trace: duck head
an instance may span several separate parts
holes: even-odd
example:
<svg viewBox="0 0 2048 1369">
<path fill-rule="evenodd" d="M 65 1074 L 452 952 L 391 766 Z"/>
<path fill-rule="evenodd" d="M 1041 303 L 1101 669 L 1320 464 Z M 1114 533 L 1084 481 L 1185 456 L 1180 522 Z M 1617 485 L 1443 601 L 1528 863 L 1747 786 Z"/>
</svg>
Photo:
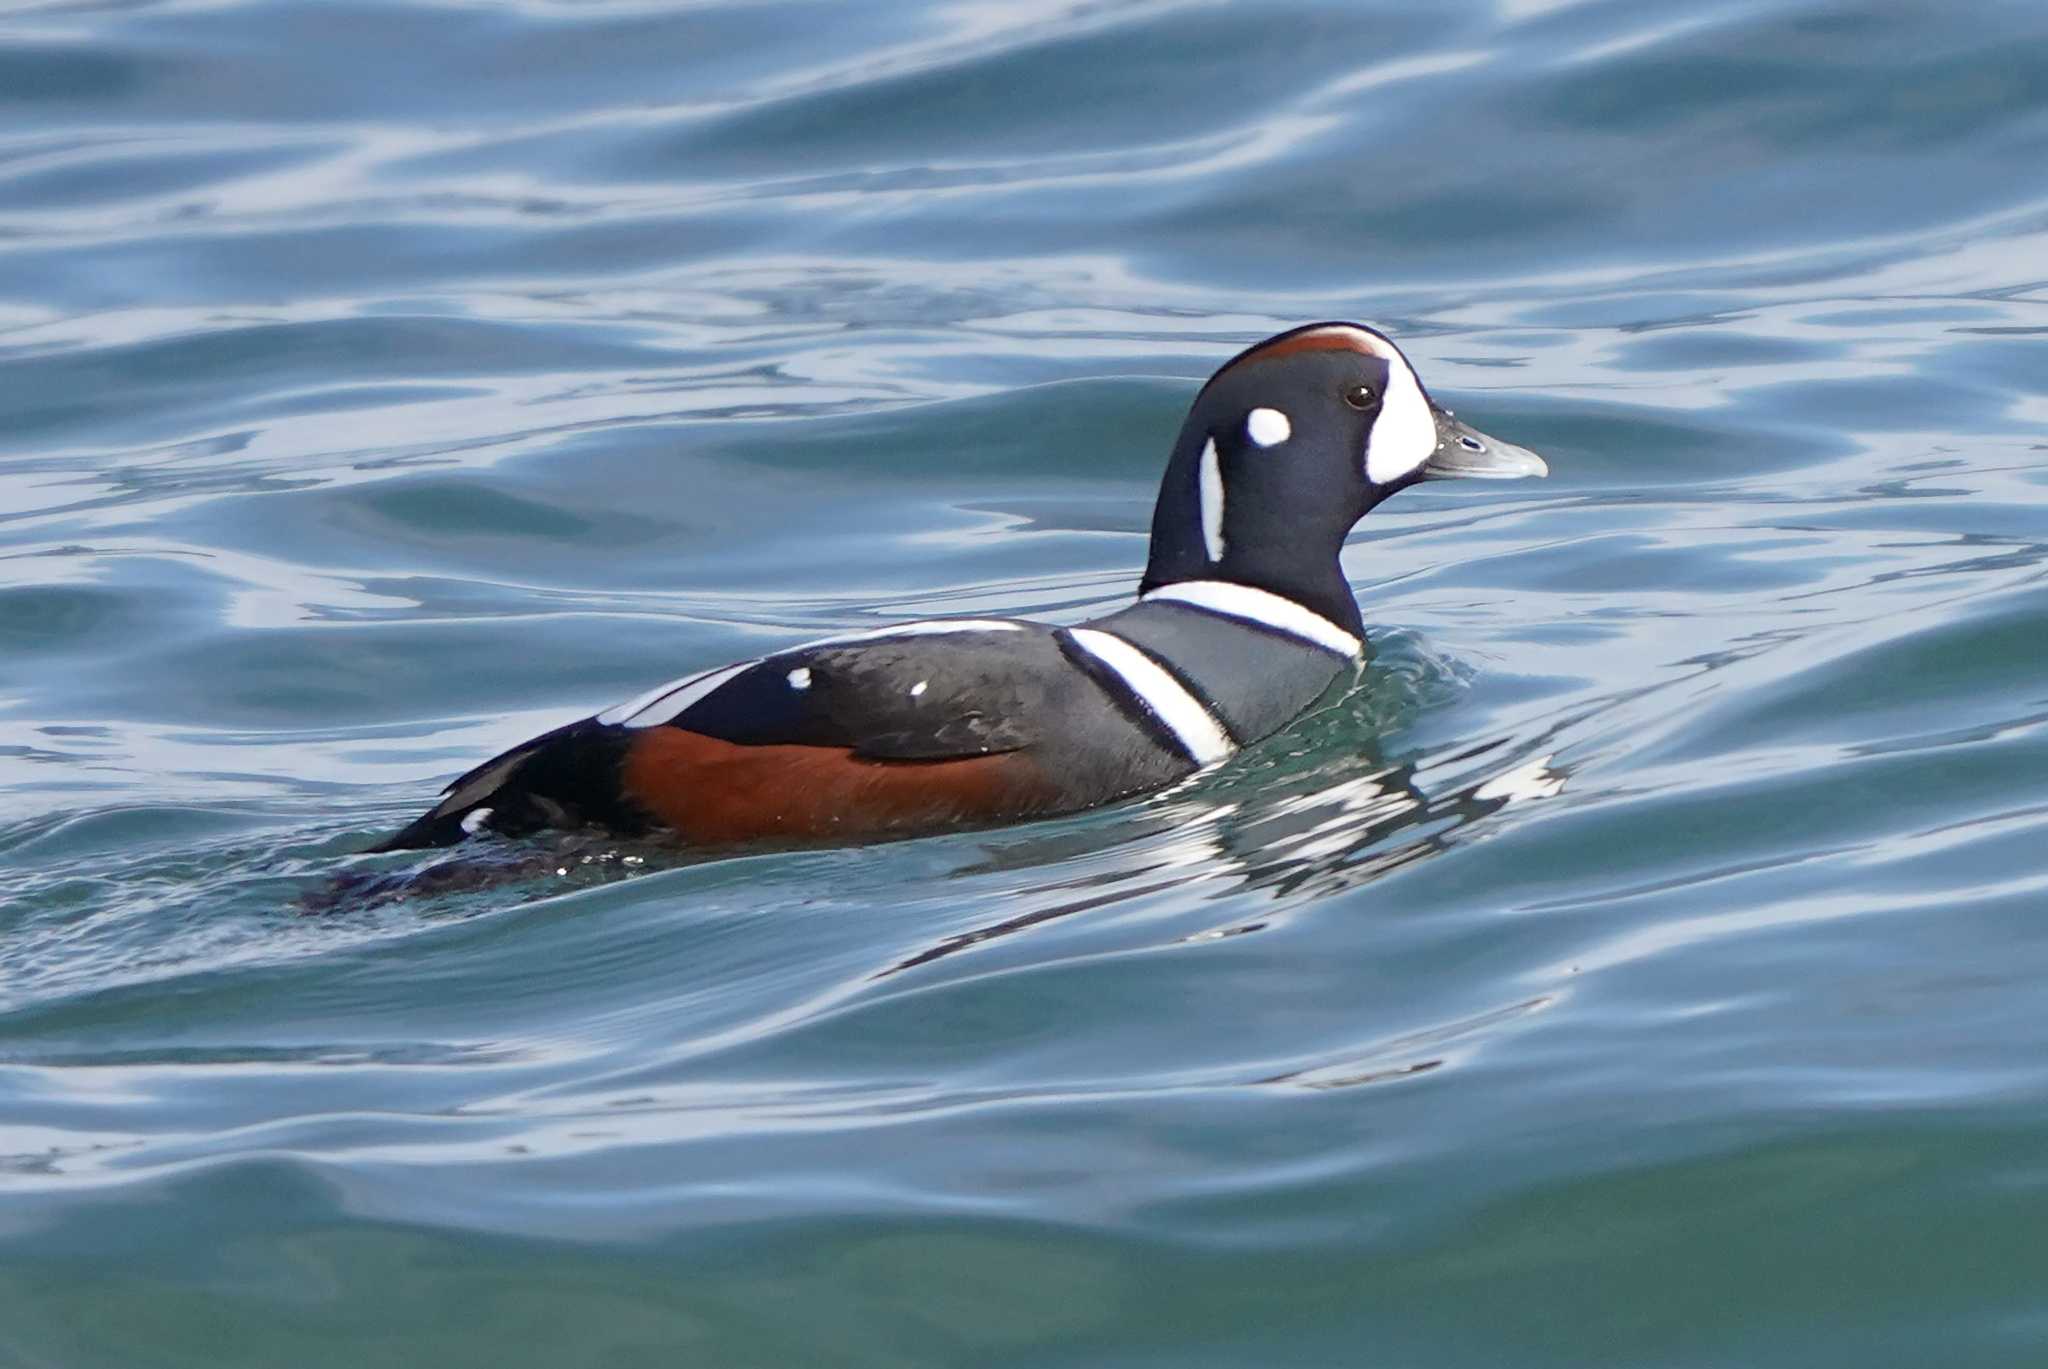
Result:
<svg viewBox="0 0 2048 1369">
<path fill-rule="evenodd" d="M 1505 479 L 1547 475 L 1546 462 L 1529 450 L 1484 435 L 1434 402 L 1401 352 L 1385 335 L 1357 323 L 1325 322 L 1285 331 L 1238 354 L 1215 373 L 1194 400 L 1169 462 L 1152 527 L 1150 557 L 1141 593 L 1181 581 L 1216 580 L 1247 585 L 1288 597 L 1355 633 L 1363 633 L 1357 605 L 1337 563 L 1344 539 L 1358 521 L 1385 498 L 1422 480 L 1450 478 Z"/>
</svg>

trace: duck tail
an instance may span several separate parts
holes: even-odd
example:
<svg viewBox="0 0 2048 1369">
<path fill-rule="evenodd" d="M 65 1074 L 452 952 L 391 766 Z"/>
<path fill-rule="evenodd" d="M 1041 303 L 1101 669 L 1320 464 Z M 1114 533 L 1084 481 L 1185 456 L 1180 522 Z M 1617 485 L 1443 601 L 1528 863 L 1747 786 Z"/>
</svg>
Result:
<svg viewBox="0 0 2048 1369">
<path fill-rule="evenodd" d="M 625 746 L 619 729 L 586 718 L 538 737 L 491 759 L 448 784 L 440 803 L 391 835 L 363 849 L 366 854 L 451 847 L 485 831 L 518 837 L 546 829 L 598 825 L 629 832 L 644 828 L 644 820 L 628 810 L 618 787 L 618 773 Z"/>
</svg>

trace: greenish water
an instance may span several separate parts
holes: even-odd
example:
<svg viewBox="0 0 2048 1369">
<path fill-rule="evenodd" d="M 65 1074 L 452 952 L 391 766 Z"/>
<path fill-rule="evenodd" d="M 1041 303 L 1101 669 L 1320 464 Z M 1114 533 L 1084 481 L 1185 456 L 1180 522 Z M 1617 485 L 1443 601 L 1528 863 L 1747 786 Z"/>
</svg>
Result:
<svg viewBox="0 0 2048 1369">
<path fill-rule="evenodd" d="M 2048 8 L 2026 3 L 1516 0 L 1435 4 L 172 3 L 14 5 L 0 22 L 0 1365 L 763 1365 L 2004 1366 L 2048 1360 L 2048 859 L 2048 176 Z M 306 918 L 297 901 L 471 761 L 692 668 L 910 614 L 1096 612 L 1130 590 L 1165 449 L 1199 378 L 1245 340 L 1324 316 L 1384 325 L 1461 415 L 1552 458 L 1548 483 L 1411 491 L 1370 517 L 1346 557 L 1381 656 L 1359 691 L 1187 790 L 1070 820 L 895 845 L 705 861 L 644 847 L 503 885 Z"/>
</svg>

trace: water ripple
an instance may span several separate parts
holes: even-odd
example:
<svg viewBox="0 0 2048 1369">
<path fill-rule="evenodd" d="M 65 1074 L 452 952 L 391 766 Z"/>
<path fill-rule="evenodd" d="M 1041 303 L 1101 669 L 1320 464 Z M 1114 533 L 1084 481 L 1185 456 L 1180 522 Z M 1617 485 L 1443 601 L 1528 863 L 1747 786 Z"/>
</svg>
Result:
<svg viewBox="0 0 2048 1369">
<path fill-rule="evenodd" d="M 2048 154 L 2040 7 L 1761 3 L 1486 0 L 1364 11 L 1291 0 L 913 4 L 57 0 L 14 6 L 0 61 L 0 1071 L 0 1250 L 0 1361 L 31 1363 L 355 1363 L 402 1338 L 421 1362 L 963 1363 L 1339 1363 L 1657 1365 L 2026 1361 L 2041 1319 L 2024 1191 L 2039 1185 L 2042 775 L 2048 201 L 2022 168 Z M 474 758 L 687 670 L 824 634 L 940 612 L 1080 618 L 1120 599 L 1141 564 L 1160 460 L 1201 377 L 1245 340 L 1333 315 L 1371 319 L 1399 335 L 1440 400 L 1551 457 L 1539 487 L 1417 488 L 1375 512 L 1344 554 L 1377 651 L 1366 677 L 1222 771 L 1153 799 L 1051 823 L 859 849 L 694 858 L 656 844 L 503 844 L 423 882 L 416 862 L 352 855 Z"/>
</svg>

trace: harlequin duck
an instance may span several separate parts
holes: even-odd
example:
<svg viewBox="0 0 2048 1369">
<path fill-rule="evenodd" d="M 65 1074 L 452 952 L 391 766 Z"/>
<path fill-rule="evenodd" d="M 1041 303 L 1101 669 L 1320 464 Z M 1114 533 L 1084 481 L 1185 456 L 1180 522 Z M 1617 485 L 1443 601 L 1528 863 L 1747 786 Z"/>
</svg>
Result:
<svg viewBox="0 0 2048 1369">
<path fill-rule="evenodd" d="M 1380 332 L 1338 321 L 1291 329 L 1236 355 L 1197 394 L 1170 458 L 1152 523 L 1149 562 L 1134 604 L 1070 628 L 996 617 L 918 620 L 819 641 L 689 676 L 522 744 L 456 779 L 433 809 L 371 850 L 445 847 L 484 830 L 516 835 L 551 827 L 597 826 L 623 833 L 668 831 L 693 844 L 875 839 L 1075 811 L 1171 784 L 1280 729 L 1366 658 L 1363 623 L 1337 558 L 1349 530 L 1381 500 L 1425 478 L 1545 476 L 1536 454 L 1482 435 L 1433 403 L 1402 353 Z"/>
</svg>

